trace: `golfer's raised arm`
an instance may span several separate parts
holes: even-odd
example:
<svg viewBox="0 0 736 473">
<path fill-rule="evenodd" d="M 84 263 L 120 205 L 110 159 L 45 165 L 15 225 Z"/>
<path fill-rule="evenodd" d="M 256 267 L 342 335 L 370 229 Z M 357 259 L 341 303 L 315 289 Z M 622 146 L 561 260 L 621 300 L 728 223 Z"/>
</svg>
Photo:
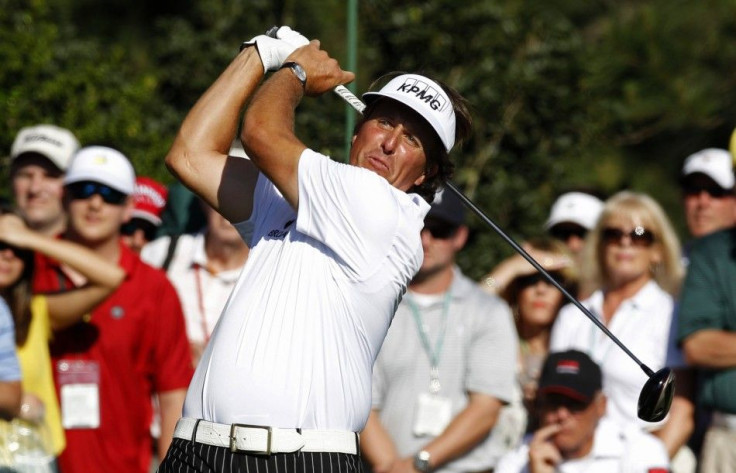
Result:
<svg viewBox="0 0 736 473">
<path fill-rule="evenodd" d="M 186 117 L 166 158 L 166 165 L 177 178 L 230 221 L 237 222 L 247 219 L 251 212 L 252 190 L 257 174 L 249 160 L 228 156 L 230 145 L 236 133 L 240 110 L 247 99 L 254 91 L 265 73 L 257 49 L 252 47 L 243 50 L 197 102 Z"/>
<path fill-rule="evenodd" d="M 299 158 L 306 147 L 294 134 L 294 111 L 304 95 L 316 96 L 354 79 L 354 74 L 342 70 L 336 60 L 330 58 L 327 53 L 319 48 L 319 41 L 314 40 L 308 45 L 298 49 L 287 58 L 283 67 L 264 83 L 254 96 L 246 112 L 241 137 L 247 153 L 259 169 L 274 183 L 285 198 L 294 208 L 298 208 L 298 196 L 297 171 Z M 303 81 L 299 76 L 302 70 L 307 80 Z M 295 70 L 288 63 L 296 63 Z"/>
<path fill-rule="evenodd" d="M 239 54 L 196 103 L 185 119 L 171 149 L 166 158 L 166 165 L 177 178 L 231 222 L 239 222 L 249 218 L 252 208 L 252 195 L 257 177 L 257 170 L 249 160 L 228 156 L 229 149 L 237 131 L 239 114 L 267 71 L 278 70 L 286 57 L 298 47 L 309 43 L 303 36 L 287 27 L 279 27 L 275 37 L 259 35 L 244 43 Z"/>
</svg>

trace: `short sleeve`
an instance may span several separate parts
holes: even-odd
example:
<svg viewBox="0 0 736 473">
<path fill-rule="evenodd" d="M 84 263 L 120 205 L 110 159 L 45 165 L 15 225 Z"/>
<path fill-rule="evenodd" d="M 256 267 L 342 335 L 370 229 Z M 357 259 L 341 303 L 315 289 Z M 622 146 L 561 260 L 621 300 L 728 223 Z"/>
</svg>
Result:
<svg viewBox="0 0 736 473">
<path fill-rule="evenodd" d="M 474 331 L 468 353 L 468 361 L 469 371 L 466 380 L 466 389 L 471 392 L 476 392 L 490 395 L 505 403 L 511 402 L 513 398 L 516 366 L 516 355 L 518 351 L 518 342 L 510 310 L 506 304 L 501 300 L 481 292 L 482 297 L 486 299 L 483 306 L 486 310 L 485 317 L 481 317 Z"/>
<path fill-rule="evenodd" d="M 0 382 L 12 382 L 21 380 L 21 375 L 19 363 L 16 353 L 14 327 L 11 313 L 4 299 L 0 297 Z"/>
<path fill-rule="evenodd" d="M 693 246 L 689 256 L 690 260 L 686 277 L 681 294 L 677 327 L 677 340 L 680 345 L 685 338 L 700 330 L 707 329 L 723 329 L 732 330 L 725 325 L 728 318 L 728 291 L 733 290 L 727 286 L 733 282 L 723 278 L 727 275 L 719 271 L 719 265 L 726 261 L 732 264 L 728 259 L 727 249 L 719 238 L 727 234 L 721 233 L 699 240 Z"/>
<path fill-rule="evenodd" d="M 154 356 L 153 363 L 155 389 L 158 393 L 187 388 L 193 374 L 192 359 L 185 327 L 184 317 L 181 305 L 174 288 L 160 273 L 162 279 L 158 290 L 159 298 L 158 302 L 160 310 L 153 319 L 153 328 L 154 332 L 153 349 Z"/>
</svg>

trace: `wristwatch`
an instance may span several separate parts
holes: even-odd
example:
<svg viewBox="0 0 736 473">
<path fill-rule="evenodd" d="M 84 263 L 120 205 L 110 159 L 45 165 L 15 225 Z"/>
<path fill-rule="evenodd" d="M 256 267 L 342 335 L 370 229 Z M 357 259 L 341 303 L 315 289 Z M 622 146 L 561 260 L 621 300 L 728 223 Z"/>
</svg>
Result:
<svg viewBox="0 0 736 473">
<path fill-rule="evenodd" d="M 430 460 L 430 453 L 425 450 L 421 450 L 414 456 L 413 461 L 413 465 L 416 470 L 423 473 L 427 473 L 431 470 L 429 462 Z"/>
<path fill-rule="evenodd" d="M 306 73 L 302 67 L 302 66 L 295 62 L 292 61 L 288 62 L 284 62 L 280 69 L 286 68 L 290 68 L 294 74 L 299 80 L 305 88 L 307 79 Z"/>
</svg>

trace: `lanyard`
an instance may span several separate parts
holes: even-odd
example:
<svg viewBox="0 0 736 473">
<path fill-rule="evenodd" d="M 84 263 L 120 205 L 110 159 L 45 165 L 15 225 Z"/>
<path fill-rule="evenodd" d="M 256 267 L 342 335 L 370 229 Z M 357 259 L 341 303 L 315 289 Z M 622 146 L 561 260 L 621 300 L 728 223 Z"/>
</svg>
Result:
<svg viewBox="0 0 736 473">
<path fill-rule="evenodd" d="M 434 394 L 438 393 L 441 387 L 439 380 L 439 374 L 438 369 L 442 348 L 447 327 L 449 309 L 451 298 L 451 291 L 448 291 L 445 295 L 443 303 L 442 320 L 434 349 L 432 348 L 426 328 L 422 320 L 419 308 L 414 300 L 407 294 L 406 300 L 412 312 L 418 332 L 423 348 L 429 359 L 430 363 L 430 392 Z"/>
<path fill-rule="evenodd" d="M 205 345 L 209 342 L 210 332 L 207 324 L 201 280 L 200 274 L 200 270 L 201 266 L 195 263 L 194 268 L 195 279 L 197 294 L 198 302 L 198 306 L 200 317 L 201 326 L 203 333 L 203 339 Z"/>
</svg>

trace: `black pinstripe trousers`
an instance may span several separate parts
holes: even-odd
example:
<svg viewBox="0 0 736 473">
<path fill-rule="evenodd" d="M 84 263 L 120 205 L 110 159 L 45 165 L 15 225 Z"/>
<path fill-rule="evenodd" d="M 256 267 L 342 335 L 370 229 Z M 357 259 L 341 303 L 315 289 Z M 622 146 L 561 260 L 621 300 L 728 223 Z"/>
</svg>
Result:
<svg viewBox="0 0 736 473">
<path fill-rule="evenodd" d="M 359 455 L 327 452 L 309 452 L 281 453 L 269 455 L 256 455 L 239 452 L 234 454 L 227 447 L 217 447 L 178 438 L 174 438 L 166 455 L 158 469 L 158 473 L 320 473 L 362 473 L 362 464 Z"/>
</svg>

